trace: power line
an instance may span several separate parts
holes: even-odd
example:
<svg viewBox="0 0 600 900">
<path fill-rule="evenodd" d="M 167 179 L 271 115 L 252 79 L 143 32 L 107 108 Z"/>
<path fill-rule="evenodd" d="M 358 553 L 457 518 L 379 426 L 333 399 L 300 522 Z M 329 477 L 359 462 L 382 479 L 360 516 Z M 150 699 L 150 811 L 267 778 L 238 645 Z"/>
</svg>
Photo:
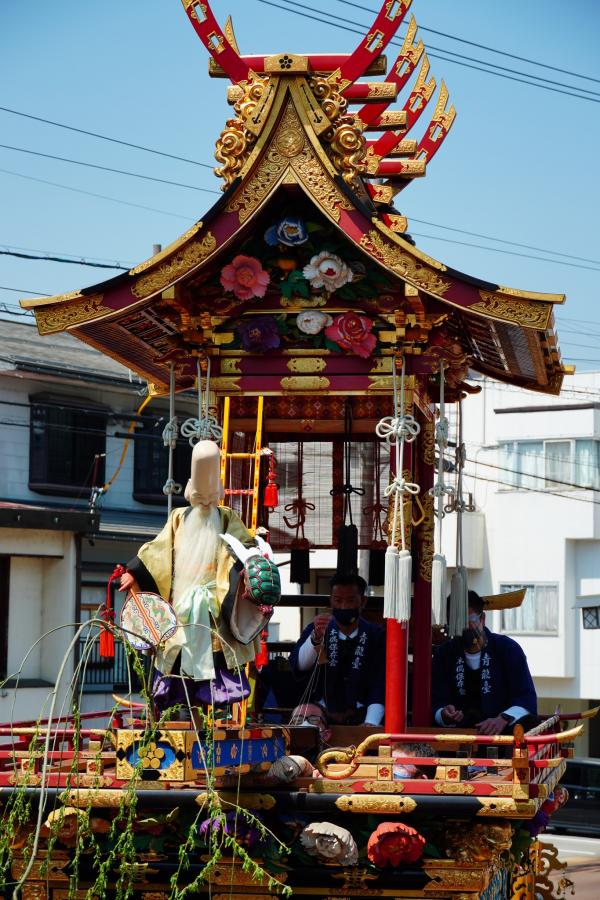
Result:
<svg viewBox="0 0 600 900">
<path fill-rule="evenodd" d="M 1 249 L 13 251 L 20 251 L 38 254 L 52 254 L 58 256 L 69 257 L 78 260 L 86 258 L 84 254 L 76 254 L 70 253 L 47 249 L 41 250 L 33 248 L 4 244 L 0 244 Z M 114 263 L 116 262 L 117 267 L 121 266 L 121 262 L 104 258 L 92 257 L 91 260 L 95 262 Z M 127 263 L 129 269 L 134 263 Z"/>
<path fill-rule="evenodd" d="M 569 84 L 567 84 L 518 70 L 513 69 L 485 60 L 483 60 L 455 52 L 446 48 L 442 48 L 431 45 L 431 50 L 449 54 L 456 57 L 461 60 L 466 60 L 501 71 L 495 72 L 485 69 L 481 70 L 502 77 L 511 77 L 501 75 L 506 72 L 522 76 L 528 79 L 534 79 L 559 88 L 562 87 L 592 95 L 592 97 L 585 97 L 575 94 L 581 99 L 592 99 L 593 96 L 600 98 L 599 92 Z M 288 0 L 292 6 L 296 6 L 300 8 L 309 10 L 320 13 L 322 11 L 293 0 Z M 349 21 L 346 19 L 329 13 L 330 18 L 343 22 Z M 436 57 L 430 53 L 428 46 L 427 53 L 434 58 L 444 59 L 444 57 Z M 391 44 L 399 44 L 398 39 L 392 39 Z M 545 85 L 537 85 L 533 82 L 527 82 L 539 87 L 544 87 Z M 362 23 L 353 22 L 351 23 L 360 27 Z M 446 58 L 446 61 L 453 62 L 460 64 L 453 60 Z M 461 63 L 469 67 L 473 67 L 465 63 Z M 361 26 L 366 29 L 369 25 Z M 600 102 L 599 99 L 593 102 Z M 260 0 L 260 2 L 265 2 L 265 0 Z"/>
<path fill-rule="evenodd" d="M 46 293 L 42 293 L 34 291 L 30 291 L 23 289 L 17 289 L 13 287 L 1 286 L 0 284 L 0 290 L 9 291 L 19 293 L 25 295 L 34 295 L 44 297 L 48 297 L 53 295 Z"/>
<path fill-rule="evenodd" d="M 577 502 L 595 505 L 600 505 L 600 501 L 595 500 L 568 493 L 562 493 L 536 488 L 520 487 L 516 489 L 525 492 L 535 493 L 550 497 L 573 500 Z M 475 474 L 470 472 L 463 472 L 464 476 L 475 481 L 482 481 L 515 489 L 515 485 L 509 482 L 501 481 L 495 478 L 488 478 L 479 474 Z"/>
<path fill-rule="evenodd" d="M 31 319 L 34 315 L 32 310 L 20 310 L 15 308 L 11 308 L 8 304 L 4 302 L 0 302 L 0 313 L 7 314 L 11 316 L 26 317 Z"/>
<path fill-rule="evenodd" d="M 7 256 L 24 259 L 49 261 L 61 263 L 85 266 L 106 269 L 126 271 L 130 268 L 119 265 L 87 261 L 83 259 L 70 259 L 62 257 L 46 255 L 46 256 L 27 253 L 4 250 L 0 250 L 0 256 Z"/>
<path fill-rule="evenodd" d="M 592 271 L 600 272 L 600 268 L 578 264 L 556 259 L 541 257 L 530 254 L 519 253 L 499 248 L 493 248 L 482 245 L 469 242 L 411 231 L 412 235 L 429 239 L 470 247 L 522 258 L 527 258 L 554 264 Z"/>
<path fill-rule="evenodd" d="M 489 46 L 424 26 L 420 24 L 419 27 L 422 31 L 431 33 L 465 44 L 523 62 L 545 68 L 575 77 L 597 83 L 600 83 L 600 79 L 585 75 L 537 61 L 506 51 L 499 50 Z M 360 9 L 366 12 L 373 13 L 377 11 L 348 0 L 337 0 L 337 2 Z"/>
<path fill-rule="evenodd" d="M 449 53 L 453 56 L 461 57 L 461 55 L 448 50 L 442 50 L 436 54 L 427 50 L 428 56 L 432 59 L 437 59 L 477 71 L 538 88 L 592 102 L 600 103 L 600 97 L 586 96 L 576 92 L 582 90 L 588 93 L 592 93 L 584 89 L 569 85 L 574 90 L 568 91 L 549 85 L 537 83 L 541 80 L 545 81 L 549 79 L 542 79 L 538 76 L 529 75 L 515 71 L 515 74 L 505 74 L 514 70 L 507 69 L 503 72 L 490 70 L 489 66 L 502 69 L 494 64 L 478 60 L 472 62 L 483 62 L 484 67 L 439 54 L 441 53 Z M 282 6 L 269 0 L 257 0 L 261 3 L 301 17 L 344 30 L 364 37 L 365 30 L 368 26 L 364 26 L 346 19 L 341 20 L 360 27 L 354 29 L 347 24 L 341 24 L 331 21 L 331 14 L 329 19 L 315 16 Z M 392 39 L 391 44 L 400 46 L 400 42 Z M 527 78 L 515 77 L 520 74 L 525 74 Z M 462 56 L 463 60 L 473 58 Z M 313 9 L 310 7 L 303 7 L 307 9 Z M 533 78 L 538 81 L 529 80 Z"/>
<path fill-rule="evenodd" d="M 495 464 L 478 460 L 467 459 L 467 461 L 476 465 L 480 465 L 519 476 L 539 480 L 546 482 L 550 482 L 554 485 L 558 485 L 574 489 L 594 492 L 600 490 L 589 485 L 588 486 L 547 477 L 546 475 L 537 475 L 533 473 L 529 473 Z M 522 487 L 513 483 L 512 486 L 516 488 Z"/>
<path fill-rule="evenodd" d="M 65 162 L 67 163 L 95 169 L 164 184 L 181 187 L 207 193 L 220 194 L 221 192 L 215 190 L 159 178 L 138 173 L 130 172 L 87 162 L 66 158 L 24 148 L 15 147 L 10 145 L 0 144 L 0 148 L 31 155 Z"/>
<path fill-rule="evenodd" d="M 212 165 L 151 148 L 86 130 L 81 128 L 68 125 L 13 109 L 0 106 L 0 110 L 15 115 L 39 122 L 96 138 L 109 142 L 179 161 L 210 169 L 214 169 Z"/>
<path fill-rule="evenodd" d="M 410 222 L 414 222 L 455 232 L 505 244 L 563 257 L 583 262 L 588 262 L 600 266 L 600 260 L 582 257 L 569 254 L 554 250 L 549 250 L 535 246 L 522 243 L 499 238 L 481 233 L 471 231 L 451 226 L 442 225 L 438 223 L 425 220 L 420 220 L 409 215 Z"/>
<path fill-rule="evenodd" d="M 161 214 L 186 220 L 188 221 L 193 220 L 193 216 L 186 216 L 136 203 L 92 192 L 66 185 L 24 174 L 0 168 L 0 173 L 9 175 L 63 189 L 112 202 Z"/>
</svg>

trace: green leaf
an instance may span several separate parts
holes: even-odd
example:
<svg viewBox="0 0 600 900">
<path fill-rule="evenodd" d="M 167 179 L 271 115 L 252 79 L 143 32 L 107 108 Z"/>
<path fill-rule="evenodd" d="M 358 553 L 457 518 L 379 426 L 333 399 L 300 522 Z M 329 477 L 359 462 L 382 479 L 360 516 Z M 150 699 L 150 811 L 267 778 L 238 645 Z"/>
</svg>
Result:
<svg viewBox="0 0 600 900">
<path fill-rule="evenodd" d="M 342 348 L 338 344 L 326 337 L 324 338 L 325 348 L 335 352 L 341 352 Z"/>
<path fill-rule="evenodd" d="M 347 284 L 336 290 L 336 296 L 341 299 L 350 301 L 356 299 L 356 292 L 355 287 L 351 284 Z"/>
</svg>

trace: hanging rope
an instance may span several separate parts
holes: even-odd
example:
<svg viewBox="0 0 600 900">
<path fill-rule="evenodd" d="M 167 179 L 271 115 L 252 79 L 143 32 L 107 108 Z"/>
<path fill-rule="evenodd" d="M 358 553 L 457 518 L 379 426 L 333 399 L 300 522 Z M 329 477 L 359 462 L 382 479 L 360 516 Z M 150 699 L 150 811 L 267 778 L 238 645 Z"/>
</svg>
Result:
<svg viewBox="0 0 600 900">
<path fill-rule="evenodd" d="M 187 419 L 181 424 L 181 435 L 187 439 L 192 447 L 200 440 L 212 440 L 219 444 L 222 438 L 223 431 L 215 416 L 209 414 L 211 360 L 208 356 L 205 391 L 203 396 L 201 362 L 197 358 L 197 396 L 198 410 L 196 418 L 192 417 Z"/>
<path fill-rule="evenodd" d="M 284 512 L 290 512 L 290 519 L 283 514 L 283 521 L 290 530 L 295 530 L 295 536 L 291 542 L 290 548 L 291 552 L 290 559 L 290 582 L 304 584 L 310 582 L 310 544 L 305 535 L 305 524 L 307 511 L 314 511 L 316 506 L 303 498 L 303 442 L 298 440 L 297 449 L 297 497 L 284 507 Z M 291 517 L 292 513 L 295 517 L 295 522 Z"/>
<path fill-rule="evenodd" d="M 369 549 L 369 559 L 368 582 L 369 586 L 380 586 L 384 584 L 385 562 L 385 555 L 387 548 L 387 540 L 385 539 L 384 524 L 388 509 L 381 501 L 381 444 L 378 440 L 373 445 L 373 477 L 374 499 L 373 506 L 363 507 L 363 513 L 372 518 L 372 540 Z"/>
<path fill-rule="evenodd" d="M 343 522 L 338 531 L 338 543 L 337 574 L 354 575 L 358 574 L 358 530 L 353 520 L 351 497 L 353 493 L 362 497 L 366 491 L 362 488 L 356 488 L 351 484 L 352 454 L 352 408 L 351 401 L 347 400 L 345 407 L 344 440 L 344 483 L 331 489 L 330 493 L 332 497 L 343 495 Z"/>
<path fill-rule="evenodd" d="M 393 500 L 392 524 L 390 541 L 386 551 L 384 585 L 384 617 L 395 619 L 399 622 L 406 622 L 410 617 L 412 570 L 412 559 L 406 543 L 404 498 L 419 494 L 419 485 L 404 480 L 404 449 L 406 444 L 414 441 L 420 431 L 420 427 L 412 415 L 405 413 L 405 362 L 403 358 L 400 383 L 400 396 L 398 396 L 397 374 L 395 360 L 393 368 L 393 393 L 394 417 L 384 417 L 375 428 L 377 436 L 394 445 L 395 453 L 395 471 L 393 479 L 384 492 L 386 497 Z M 398 527 L 400 531 L 400 551 L 398 547 Z"/>
<path fill-rule="evenodd" d="M 454 488 L 446 483 L 444 479 L 445 469 L 445 450 L 448 445 L 448 420 L 445 414 L 445 380 L 444 365 L 443 360 L 440 364 L 440 387 L 439 416 L 435 430 L 435 437 L 438 450 L 438 466 L 436 482 L 428 492 L 435 499 L 436 533 L 437 552 L 433 554 L 432 569 L 432 611 L 434 624 L 442 626 L 446 623 L 446 601 L 447 563 L 442 551 L 442 521 L 445 515 L 444 508 L 444 496 L 454 496 Z"/>
<path fill-rule="evenodd" d="M 167 479 L 163 487 L 163 494 L 167 495 L 168 507 L 168 514 L 170 515 L 172 511 L 172 500 L 173 494 L 180 494 L 183 486 L 174 480 L 174 452 L 177 446 L 178 428 L 178 420 L 175 414 L 175 376 L 173 362 L 170 367 L 169 412 L 169 420 L 165 426 L 162 436 L 164 444 L 168 449 L 168 472 Z"/>
<path fill-rule="evenodd" d="M 462 400 L 458 400 L 458 437 L 456 451 L 456 462 L 457 474 L 454 507 L 457 514 L 456 537 L 456 569 L 451 581 L 449 620 L 448 625 L 450 635 L 459 635 L 468 624 L 468 588 L 467 571 L 463 563 L 463 548 L 462 517 L 468 506 L 463 497 L 463 472 L 466 456 L 465 446 L 463 440 L 463 429 Z"/>
</svg>

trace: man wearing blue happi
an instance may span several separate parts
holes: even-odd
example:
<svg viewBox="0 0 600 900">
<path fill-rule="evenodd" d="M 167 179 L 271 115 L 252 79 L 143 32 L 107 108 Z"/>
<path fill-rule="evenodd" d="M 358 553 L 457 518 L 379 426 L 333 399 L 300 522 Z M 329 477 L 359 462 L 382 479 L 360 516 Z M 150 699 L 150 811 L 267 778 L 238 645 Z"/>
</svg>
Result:
<svg viewBox="0 0 600 900">
<path fill-rule="evenodd" d="M 383 721 L 385 696 L 385 632 L 380 626 L 370 623 L 360 615 L 364 606 L 366 583 L 359 575 L 337 575 L 331 579 L 330 613 L 320 613 L 305 629 L 290 655 L 290 664 L 295 674 L 308 680 L 303 700 L 319 704 L 324 708 L 329 723 L 379 725 Z"/>
<path fill-rule="evenodd" d="M 495 735 L 505 732 L 509 733 L 517 722 L 531 728 L 537 714 L 537 697 L 525 654 L 517 642 L 507 636 L 492 633 L 485 625 L 484 602 L 476 592 L 469 591 L 469 623 L 461 635 L 439 646 L 434 654 L 432 676 L 432 709 L 434 723 L 441 726 L 459 726 L 477 729 L 480 734 Z"/>
</svg>

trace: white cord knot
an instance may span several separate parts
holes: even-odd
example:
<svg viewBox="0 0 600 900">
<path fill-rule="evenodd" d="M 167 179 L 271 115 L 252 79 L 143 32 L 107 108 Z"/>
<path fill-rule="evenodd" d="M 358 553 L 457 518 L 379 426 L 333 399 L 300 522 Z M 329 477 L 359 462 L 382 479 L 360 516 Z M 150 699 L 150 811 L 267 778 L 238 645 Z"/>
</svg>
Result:
<svg viewBox="0 0 600 900">
<path fill-rule="evenodd" d="M 445 496 L 453 496 L 455 493 L 455 489 L 453 486 L 449 485 L 442 481 L 436 483 L 433 487 L 428 490 L 429 495 L 435 498 L 439 498 Z"/>
<path fill-rule="evenodd" d="M 420 488 L 418 484 L 408 482 L 401 476 L 395 476 L 387 487 L 384 492 L 384 496 L 391 497 L 397 493 L 402 495 L 406 494 L 416 496 L 419 492 Z"/>
<path fill-rule="evenodd" d="M 162 490 L 164 495 L 169 496 L 175 494 L 180 494 L 182 490 L 182 485 L 176 482 L 175 482 L 173 478 L 168 478 L 164 485 Z"/>
<path fill-rule="evenodd" d="M 388 416 L 381 419 L 375 429 L 377 436 L 386 440 L 390 445 L 397 440 L 402 440 L 408 443 L 413 442 L 420 432 L 420 425 L 411 414 L 393 417 Z"/>
<path fill-rule="evenodd" d="M 178 430 L 178 418 L 175 416 L 168 421 L 163 430 L 162 435 L 164 446 L 175 450 L 177 444 Z"/>
<path fill-rule="evenodd" d="M 218 423 L 216 417 L 209 415 L 201 418 L 188 418 L 182 423 L 181 430 L 182 436 L 188 439 L 189 444 L 193 446 L 200 440 L 212 439 L 217 443 L 221 442 L 223 429 Z"/>
</svg>

